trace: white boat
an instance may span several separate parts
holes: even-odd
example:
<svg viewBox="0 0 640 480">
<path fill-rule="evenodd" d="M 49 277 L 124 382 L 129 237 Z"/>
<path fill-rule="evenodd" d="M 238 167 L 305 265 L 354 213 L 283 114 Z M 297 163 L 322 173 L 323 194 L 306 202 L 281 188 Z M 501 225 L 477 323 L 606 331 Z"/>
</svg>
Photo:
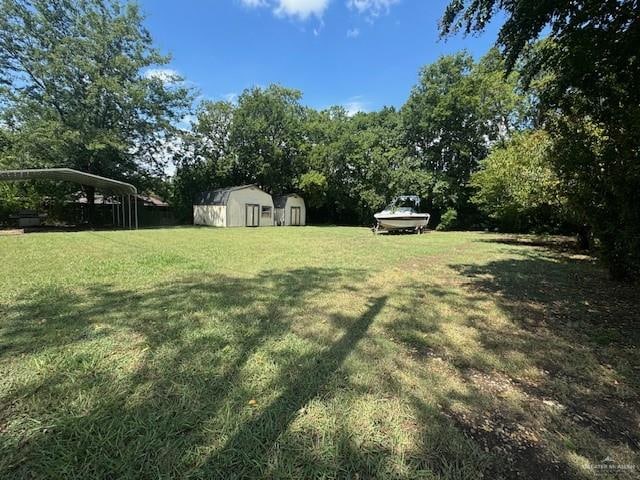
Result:
<svg viewBox="0 0 640 480">
<path fill-rule="evenodd" d="M 387 231 L 414 231 L 420 233 L 427 227 L 431 215 L 427 213 L 417 213 L 420 204 L 420 200 L 418 196 L 412 195 L 405 195 L 394 198 L 393 202 L 382 211 L 374 215 L 377 222 L 374 228 L 374 232 Z"/>
</svg>

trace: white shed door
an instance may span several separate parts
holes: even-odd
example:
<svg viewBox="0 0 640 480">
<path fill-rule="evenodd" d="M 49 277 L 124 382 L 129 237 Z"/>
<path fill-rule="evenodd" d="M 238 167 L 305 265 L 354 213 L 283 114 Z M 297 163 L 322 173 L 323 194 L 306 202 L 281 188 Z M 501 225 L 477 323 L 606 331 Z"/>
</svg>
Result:
<svg viewBox="0 0 640 480">
<path fill-rule="evenodd" d="M 257 204 L 245 204 L 245 210 L 246 208 L 245 217 L 245 226 L 255 227 L 259 226 L 260 216 L 260 206 Z"/>
<path fill-rule="evenodd" d="M 301 208 L 299 207 L 291 207 L 290 220 L 290 224 L 293 226 L 299 226 L 300 224 L 300 214 Z"/>
</svg>

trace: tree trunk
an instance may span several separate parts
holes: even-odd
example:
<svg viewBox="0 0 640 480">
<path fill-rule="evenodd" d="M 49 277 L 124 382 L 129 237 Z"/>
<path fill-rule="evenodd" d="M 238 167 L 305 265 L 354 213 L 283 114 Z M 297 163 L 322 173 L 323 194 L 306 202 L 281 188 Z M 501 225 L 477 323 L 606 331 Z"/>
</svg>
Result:
<svg viewBox="0 0 640 480">
<path fill-rule="evenodd" d="M 577 235 L 578 247 L 582 250 L 590 250 L 592 247 L 592 230 L 590 225 L 584 224 L 579 228 Z"/>
</svg>

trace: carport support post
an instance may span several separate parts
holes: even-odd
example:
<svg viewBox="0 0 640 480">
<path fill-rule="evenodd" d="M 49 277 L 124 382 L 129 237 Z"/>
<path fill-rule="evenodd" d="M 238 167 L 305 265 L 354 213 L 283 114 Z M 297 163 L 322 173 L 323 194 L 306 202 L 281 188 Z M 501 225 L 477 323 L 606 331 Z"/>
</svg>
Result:
<svg viewBox="0 0 640 480">
<path fill-rule="evenodd" d="M 137 199 L 138 201 L 137 194 L 135 194 L 134 197 L 134 201 L 135 219 L 135 228 L 137 231 L 138 227 L 138 206 Z"/>
<path fill-rule="evenodd" d="M 131 200 L 131 195 L 128 195 L 128 201 L 129 219 L 129 229 L 132 229 L 132 219 Z"/>
</svg>

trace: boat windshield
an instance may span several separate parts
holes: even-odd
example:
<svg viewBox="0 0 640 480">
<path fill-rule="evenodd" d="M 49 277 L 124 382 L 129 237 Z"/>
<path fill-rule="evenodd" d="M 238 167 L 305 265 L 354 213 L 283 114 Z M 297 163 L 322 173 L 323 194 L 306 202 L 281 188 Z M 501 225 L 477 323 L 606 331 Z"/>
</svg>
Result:
<svg viewBox="0 0 640 480">
<path fill-rule="evenodd" d="M 406 213 L 410 213 L 415 212 L 415 209 L 412 207 L 404 207 L 392 206 L 388 209 L 394 210 L 395 212 Z"/>
<path fill-rule="evenodd" d="M 387 211 L 388 210 L 406 213 L 412 212 L 416 212 L 420 201 L 418 197 L 412 195 L 410 196 L 404 196 L 398 197 L 387 207 Z"/>
</svg>

